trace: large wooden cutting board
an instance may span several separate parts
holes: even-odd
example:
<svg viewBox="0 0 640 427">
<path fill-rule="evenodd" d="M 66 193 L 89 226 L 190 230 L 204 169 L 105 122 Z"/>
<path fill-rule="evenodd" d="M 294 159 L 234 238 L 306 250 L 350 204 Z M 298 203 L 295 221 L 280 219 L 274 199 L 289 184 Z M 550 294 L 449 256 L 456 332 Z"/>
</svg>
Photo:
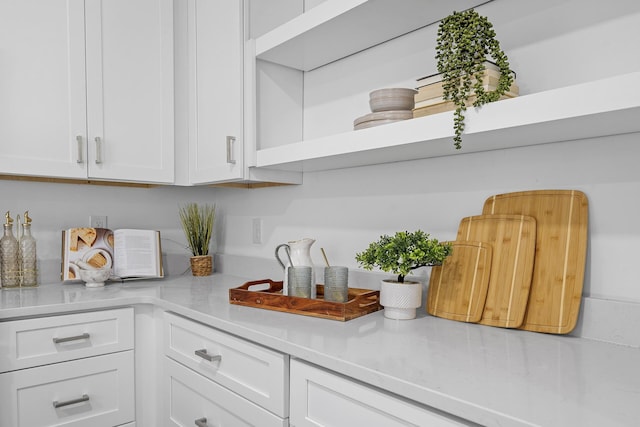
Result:
<svg viewBox="0 0 640 427">
<path fill-rule="evenodd" d="M 442 265 L 433 267 L 431 271 L 427 301 L 427 312 L 434 316 L 466 322 L 478 322 L 482 315 L 485 303 L 489 281 L 491 264 L 492 250 L 491 245 L 481 242 L 459 241 L 447 242 L 452 245 L 452 252 L 445 260 Z"/>
<path fill-rule="evenodd" d="M 480 241 L 490 244 L 493 252 L 490 277 L 484 309 L 479 323 L 487 325 L 511 328 L 517 328 L 523 323 L 531 284 L 535 252 L 536 232 L 536 222 L 533 217 L 524 215 L 517 215 L 495 214 L 466 217 L 461 220 L 456 240 L 465 240 Z"/>
<path fill-rule="evenodd" d="M 526 315 L 521 329 L 540 332 L 563 334 L 569 333 L 576 326 L 582 294 L 587 247 L 588 203 L 585 193 L 574 190 L 538 190 L 495 195 L 486 200 L 483 209 L 483 214 L 520 214 L 535 217 L 537 225 L 536 252 L 532 283 Z"/>
</svg>

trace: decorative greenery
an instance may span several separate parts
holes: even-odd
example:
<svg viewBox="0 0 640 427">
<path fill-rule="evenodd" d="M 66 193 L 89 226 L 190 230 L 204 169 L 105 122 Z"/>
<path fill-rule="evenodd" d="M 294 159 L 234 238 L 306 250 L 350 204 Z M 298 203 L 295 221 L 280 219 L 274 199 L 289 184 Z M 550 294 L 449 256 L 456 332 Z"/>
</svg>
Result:
<svg viewBox="0 0 640 427">
<path fill-rule="evenodd" d="M 439 243 L 437 239 L 430 239 L 428 234 L 421 230 L 413 232 L 404 231 L 396 233 L 393 237 L 386 235 L 381 236 L 379 240 L 370 244 L 366 250 L 356 255 L 356 259 L 363 268 L 370 270 L 377 267 L 384 271 L 398 275 L 397 282 L 404 283 L 404 277 L 414 269 L 425 266 L 440 265 L 452 250 L 451 245 Z"/>
<path fill-rule="evenodd" d="M 474 9 L 461 12 L 455 12 L 442 20 L 438 30 L 436 50 L 437 68 L 439 73 L 443 73 L 443 85 L 444 99 L 453 101 L 456 106 L 454 117 L 454 144 L 457 150 L 461 148 L 462 134 L 465 128 L 464 113 L 467 109 L 470 96 L 475 93 L 476 99 L 473 103 L 474 108 L 497 100 L 510 89 L 513 79 L 506 54 L 501 49 L 492 25 L 486 17 L 480 16 Z M 500 69 L 500 77 L 496 91 L 485 91 L 482 85 L 482 78 L 485 68 L 484 61 L 488 60 L 489 55 Z"/>
<path fill-rule="evenodd" d="M 213 228 L 215 217 L 215 206 L 209 205 L 200 206 L 196 203 L 191 203 L 179 208 L 179 213 L 181 224 L 187 240 L 189 248 L 193 256 L 209 255 L 209 246 L 213 233 Z"/>
</svg>

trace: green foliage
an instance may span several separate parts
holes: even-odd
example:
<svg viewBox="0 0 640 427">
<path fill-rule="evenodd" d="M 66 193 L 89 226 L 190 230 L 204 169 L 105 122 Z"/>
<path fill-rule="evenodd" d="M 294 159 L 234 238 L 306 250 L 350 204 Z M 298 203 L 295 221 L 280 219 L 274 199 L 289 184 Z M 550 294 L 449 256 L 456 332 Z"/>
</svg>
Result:
<svg viewBox="0 0 640 427">
<path fill-rule="evenodd" d="M 215 217 L 215 206 L 209 205 L 200 206 L 196 203 L 190 203 L 179 208 L 179 213 L 181 224 L 187 240 L 189 248 L 193 256 L 209 255 L 209 246 L 213 233 L 213 228 Z"/>
<path fill-rule="evenodd" d="M 468 99 L 473 91 L 477 97 L 472 106 L 477 107 L 497 100 L 510 89 L 513 79 L 506 54 L 501 49 L 492 25 L 486 17 L 480 16 L 475 10 L 471 9 L 463 12 L 455 12 L 442 20 L 438 30 L 436 50 L 437 68 L 439 73 L 443 73 L 443 85 L 444 99 L 453 101 L 456 106 L 454 114 L 454 144 L 457 150 L 461 148 L 462 134 L 465 128 L 464 113 L 468 106 Z M 500 69 L 500 76 L 497 89 L 493 91 L 485 91 L 482 85 L 482 76 L 485 69 L 484 63 L 490 56 Z"/>
<path fill-rule="evenodd" d="M 356 259 L 363 268 L 370 270 L 377 267 L 384 271 L 398 275 L 398 282 L 403 283 L 405 277 L 414 269 L 425 266 L 440 265 L 452 250 L 451 245 L 439 243 L 437 239 L 430 239 L 430 235 L 421 230 L 413 232 L 404 231 L 398 232 L 393 236 L 383 235 L 378 241 L 371 243 L 366 250 L 356 255 Z"/>
</svg>

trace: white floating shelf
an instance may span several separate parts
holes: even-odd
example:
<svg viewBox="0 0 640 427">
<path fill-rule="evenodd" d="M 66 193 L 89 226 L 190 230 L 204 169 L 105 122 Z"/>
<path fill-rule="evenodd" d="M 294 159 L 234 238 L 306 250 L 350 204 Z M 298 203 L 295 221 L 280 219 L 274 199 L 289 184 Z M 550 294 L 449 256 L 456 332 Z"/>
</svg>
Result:
<svg viewBox="0 0 640 427">
<path fill-rule="evenodd" d="M 640 132 L 640 72 L 620 76 L 519 97 L 487 104 L 477 111 L 469 109 L 466 114 L 466 129 L 463 135 L 462 150 L 456 150 L 453 146 L 453 112 L 447 112 L 356 131 L 352 131 L 257 151 L 256 166 L 271 169 L 301 171 L 318 171 L 493 150 L 636 132 Z"/>
<path fill-rule="evenodd" d="M 308 71 L 371 47 L 438 21 L 455 11 L 460 11 L 488 2 L 484 0 L 345 0 L 326 0 L 326 1 L 282 25 L 256 39 L 256 58 L 261 59 L 304 71 Z"/>
</svg>

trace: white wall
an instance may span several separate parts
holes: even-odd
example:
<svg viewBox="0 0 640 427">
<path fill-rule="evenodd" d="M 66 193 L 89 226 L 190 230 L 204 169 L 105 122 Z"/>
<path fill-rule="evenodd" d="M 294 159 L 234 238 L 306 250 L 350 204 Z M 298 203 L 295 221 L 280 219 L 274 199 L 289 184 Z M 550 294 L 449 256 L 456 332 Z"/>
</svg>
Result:
<svg viewBox="0 0 640 427">
<path fill-rule="evenodd" d="M 636 220 L 640 206 L 640 170 L 636 164 L 640 156 L 639 134 L 631 134 L 607 138 L 576 141 L 375 166 L 306 174 L 304 184 L 296 187 L 281 187 L 240 192 L 220 189 L 216 195 L 217 202 L 225 206 L 222 251 L 229 254 L 271 257 L 273 248 L 279 243 L 304 237 L 317 238 L 311 254 L 318 266 L 323 263 L 319 248 L 324 247 L 332 263 L 356 267 L 354 255 L 384 233 L 421 228 L 441 240 L 454 239 L 460 219 L 467 216 L 480 214 L 485 199 L 494 194 L 533 189 L 576 189 L 585 192 L 589 200 L 590 220 L 585 295 L 615 299 L 640 301 L 640 288 L 635 268 L 640 252 L 640 223 Z M 263 218 L 264 227 L 264 245 L 251 244 L 251 219 L 255 217 Z"/>
<path fill-rule="evenodd" d="M 214 190 L 210 188 L 168 187 L 136 188 L 95 185 L 47 183 L 0 180 L 0 210 L 3 216 L 7 210 L 11 210 L 11 216 L 15 219 L 18 214 L 22 217 L 25 210 L 29 210 L 29 215 L 33 218 L 32 233 L 37 241 L 38 258 L 42 272 L 42 282 L 59 281 L 59 269 L 51 271 L 50 261 L 60 261 L 61 230 L 78 226 L 89 226 L 89 215 L 107 215 L 109 228 L 138 228 L 161 229 L 163 238 L 163 252 L 167 253 L 188 255 L 186 243 L 179 225 L 178 206 L 189 202 L 212 203 Z"/>
</svg>

